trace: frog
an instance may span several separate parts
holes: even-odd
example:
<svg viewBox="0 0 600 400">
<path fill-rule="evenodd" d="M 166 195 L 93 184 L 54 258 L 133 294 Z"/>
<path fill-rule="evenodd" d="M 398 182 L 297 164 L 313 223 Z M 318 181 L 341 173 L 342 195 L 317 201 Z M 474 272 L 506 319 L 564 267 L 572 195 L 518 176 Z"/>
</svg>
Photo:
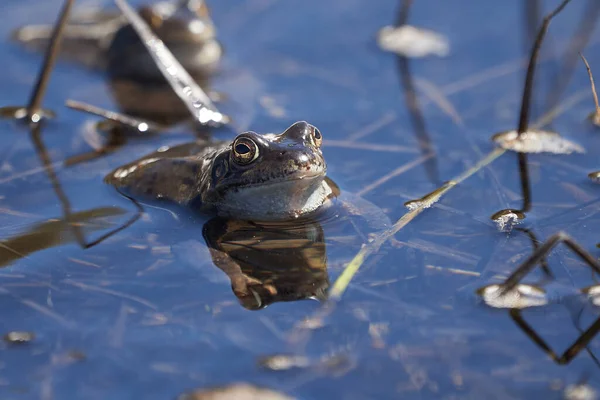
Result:
<svg viewBox="0 0 600 400">
<path fill-rule="evenodd" d="M 384 212 L 364 199 L 341 192 L 339 186 L 326 176 L 327 166 L 322 150 L 323 135 L 317 127 L 305 121 L 299 121 L 278 133 L 260 133 L 248 131 L 237 134 L 232 141 L 201 139 L 169 147 L 165 146 L 139 159 L 119 167 L 108 174 L 104 180 L 127 196 L 152 198 L 186 207 L 207 214 L 253 221 L 285 221 L 312 218 L 319 214 L 335 217 L 341 214 L 364 217 L 370 228 L 379 229 L 389 226 L 389 220 Z M 197 85 L 166 46 L 156 38 L 145 22 L 129 5 L 126 0 L 114 0 L 140 37 L 174 91 L 186 105 L 193 117 L 200 123 L 222 121 L 224 114 L 220 113 L 201 87 Z"/>
<path fill-rule="evenodd" d="M 305 121 L 298 121 L 279 134 L 261 134 L 251 131 L 240 133 L 231 142 L 221 141 L 204 145 L 199 143 L 179 145 L 169 149 L 162 149 L 115 170 L 106 176 L 106 182 L 129 194 L 150 196 L 221 216 L 263 221 L 295 219 L 309 214 L 322 207 L 339 192 L 337 186 L 326 177 L 327 166 L 321 150 L 323 136 L 319 129 Z"/>
</svg>

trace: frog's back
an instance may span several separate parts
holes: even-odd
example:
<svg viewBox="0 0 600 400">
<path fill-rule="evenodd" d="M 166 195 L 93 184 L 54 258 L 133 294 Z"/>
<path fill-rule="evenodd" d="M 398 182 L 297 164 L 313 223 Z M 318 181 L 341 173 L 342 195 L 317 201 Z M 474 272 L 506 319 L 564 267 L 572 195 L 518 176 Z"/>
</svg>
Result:
<svg viewBox="0 0 600 400">
<path fill-rule="evenodd" d="M 210 173 L 214 157 L 225 144 L 218 143 L 210 146 L 201 142 L 192 142 L 173 147 L 163 151 L 159 150 L 133 162 L 120 167 L 113 171 L 105 177 L 105 182 L 114 186 L 122 192 L 128 194 L 169 200 L 184 205 L 188 204 L 206 190 L 210 184 Z"/>
</svg>

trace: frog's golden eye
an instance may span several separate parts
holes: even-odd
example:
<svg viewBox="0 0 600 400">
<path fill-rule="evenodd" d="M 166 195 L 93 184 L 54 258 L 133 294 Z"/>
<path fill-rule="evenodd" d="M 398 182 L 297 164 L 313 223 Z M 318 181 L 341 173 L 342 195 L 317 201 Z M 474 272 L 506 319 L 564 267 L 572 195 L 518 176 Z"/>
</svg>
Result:
<svg viewBox="0 0 600 400">
<path fill-rule="evenodd" d="M 234 162 L 240 165 L 246 165 L 252 162 L 257 159 L 259 155 L 259 151 L 258 147 L 254 141 L 246 137 L 240 137 L 233 142 L 232 149 L 232 157 Z"/>
<path fill-rule="evenodd" d="M 316 128 L 314 128 L 314 130 L 313 135 L 315 144 L 317 147 L 321 147 L 323 138 L 321 132 Z"/>
</svg>

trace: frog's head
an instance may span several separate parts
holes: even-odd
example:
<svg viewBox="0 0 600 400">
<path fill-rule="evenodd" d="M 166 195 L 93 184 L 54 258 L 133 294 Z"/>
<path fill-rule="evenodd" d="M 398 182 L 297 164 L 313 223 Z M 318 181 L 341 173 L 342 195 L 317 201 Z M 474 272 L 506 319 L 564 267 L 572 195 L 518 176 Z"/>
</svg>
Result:
<svg viewBox="0 0 600 400">
<path fill-rule="evenodd" d="M 294 218 L 312 211 L 321 206 L 329 194 L 324 181 L 326 170 L 326 164 L 320 147 L 323 139 L 320 130 L 304 121 L 293 124 L 281 134 L 271 134 L 261 135 L 254 132 L 246 132 L 237 136 L 229 147 L 215 158 L 213 163 L 209 193 L 210 202 L 215 204 L 221 215 L 235 215 L 242 218 L 257 219 L 279 219 Z"/>
</svg>

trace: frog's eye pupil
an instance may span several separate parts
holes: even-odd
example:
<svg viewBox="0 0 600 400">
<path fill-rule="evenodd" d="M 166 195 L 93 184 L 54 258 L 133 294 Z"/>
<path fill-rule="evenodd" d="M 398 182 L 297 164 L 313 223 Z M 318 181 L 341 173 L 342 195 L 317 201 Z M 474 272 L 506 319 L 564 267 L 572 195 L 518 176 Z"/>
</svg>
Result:
<svg viewBox="0 0 600 400">
<path fill-rule="evenodd" d="M 319 140 L 323 137 L 322 136 L 319 130 L 317 129 L 315 129 L 315 137 L 318 141 Z"/>
<path fill-rule="evenodd" d="M 235 163 L 239 165 L 246 165 L 252 162 L 258 158 L 259 148 L 253 140 L 246 137 L 241 137 L 236 140 L 233 144 L 232 154 L 232 158 Z"/>
<path fill-rule="evenodd" d="M 246 144 L 242 143 L 240 143 L 235 146 L 235 150 L 238 154 L 243 155 L 247 154 L 251 151 L 250 147 Z"/>
</svg>

